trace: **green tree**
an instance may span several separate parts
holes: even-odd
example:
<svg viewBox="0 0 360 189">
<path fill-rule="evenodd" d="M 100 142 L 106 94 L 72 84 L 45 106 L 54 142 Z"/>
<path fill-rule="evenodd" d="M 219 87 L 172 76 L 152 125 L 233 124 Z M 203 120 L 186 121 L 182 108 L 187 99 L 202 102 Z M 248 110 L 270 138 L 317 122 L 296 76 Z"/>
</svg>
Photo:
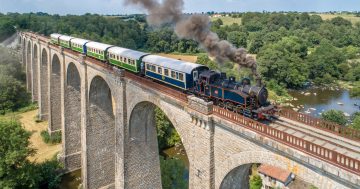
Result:
<svg viewBox="0 0 360 189">
<path fill-rule="evenodd" d="M 325 82 L 330 82 L 332 81 L 328 79 L 332 77 L 335 78 L 340 78 L 341 74 L 340 75 L 340 71 L 337 66 L 345 61 L 345 57 L 343 53 L 327 41 L 322 41 L 320 45 L 315 50 L 315 51 L 308 56 L 308 62 L 310 69 L 310 78 L 318 81 L 318 84 L 328 84 Z"/>
<path fill-rule="evenodd" d="M 216 62 L 212 60 L 206 55 L 199 55 L 197 59 L 196 63 L 208 66 L 209 68 L 214 70 L 218 69 L 218 66 Z"/>
<path fill-rule="evenodd" d="M 157 133 L 159 152 L 163 151 L 163 150 L 174 146 L 177 144 L 181 143 L 181 139 L 177 132 L 169 120 L 166 116 L 165 113 L 158 108 L 156 108 L 155 111 L 155 118 L 157 129 Z"/>
<path fill-rule="evenodd" d="M 245 32 L 241 32 L 234 31 L 230 32 L 229 32 L 227 36 L 227 40 L 233 44 L 237 47 L 242 47 L 246 48 L 247 46 L 247 34 Z"/>
<path fill-rule="evenodd" d="M 321 117 L 325 120 L 336 123 L 340 125 L 345 126 L 347 122 L 347 119 L 343 112 L 338 110 L 330 110 L 328 111 L 327 111 L 323 113 L 322 113 Z"/>
<path fill-rule="evenodd" d="M 262 185 L 262 180 L 260 176 L 258 175 L 252 175 L 250 178 L 250 189 L 261 189 Z"/>
<path fill-rule="evenodd" d="M 163 189 L 187 189 L 188 187 L 188 181 L 186 173 L 187 173 L 184 163 L 180 160 L 171 158 L 165 159 L 161 156 L 160 157 L 160 162 L 162 186 Z"/>
<path fill-rule="evenodd" d="M 360 86 L 355 86 L 354 88 L 350 89 L 350 96 L 353 97 L 360 97 Z"/>
<path fill-rule="evenodd" d="M 27 158 L 35 153 L 35 150 L 29 147 L 30 143 L 29 140 L 31 133 L 24 130 L 19 122 L 11 120 L 11 121 L 0 120 L 0 188 L 37 188 L 40 177 L 36 173 L 36 171 L 32 165 Z"/>
<path fill-rule="evenodd" d="M 26 106 L 30 104 L 30 95 L 26 90 L 25 86 L 19 81 L 7 75 L 0 75 L 0 114 L 5 114 L 6 111 L 11 110 L 9 111 L 14 111 L 22 107 Z"/>
<path fill-rule="evenodd" d="M 42 187 L 52 189 L 58 186 L 61 178 L 57 170 L 62 168 L 55 158 L 39 164 L 33 163 L 28 160 L 28 157 L 34 155 L 35 151 L 34 149 L 30 147 L 30 142 L 29 140 L 31 133 L 25 130 L 18 121 L 10 120 L 0 120 L 0 188 L 34 188 L 34 189 Z"/>
<path fill-rule="evenodd" d="M 288 88 L 297 88 L 302 87 L 304 83 L 308 77 L 308 72 L 307 65 L 304 63 L 303 58 L 307 54 L 306 48 L 300 41 L 297 37 L 285 37 L 280 41 L 274 44 L 269 44 L 263 47 L 259 53 L 257 59 L 259 63 L 260 69 L 261 74 L 268 80 L 274 79 L 277 83 L 285 86 Z"/>
</svg>

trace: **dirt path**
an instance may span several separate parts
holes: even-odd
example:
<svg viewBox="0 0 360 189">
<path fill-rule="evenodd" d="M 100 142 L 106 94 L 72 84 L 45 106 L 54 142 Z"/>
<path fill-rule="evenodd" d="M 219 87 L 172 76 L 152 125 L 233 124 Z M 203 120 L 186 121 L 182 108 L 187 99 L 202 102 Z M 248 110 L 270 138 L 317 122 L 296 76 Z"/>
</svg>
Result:
<svg viewBox="0 0 360 189">
<path fill-rule="evenodd" d="M 61 144 L 53 145 L 49 145 L 43 142 L 41 137 L 40 135 L 41 131 L 46 130 L 48 122 L 46 121 L 40 123 L 36 123 L 34 118 L 39 110 L 33 110 L 35 111 L 30 111 L 25 113 L 19 114 L 20 118 L 19 120 L 23 125 L 25 129 L 33 133 L 30 139 L 31 145 L 31 146 L 37 150 L 35 156 L 28 158 L 32 161 L 38 162 L 42 162 L 48 159 L 50 159 L 57 153 L 61 151 Z"/>
</svg>

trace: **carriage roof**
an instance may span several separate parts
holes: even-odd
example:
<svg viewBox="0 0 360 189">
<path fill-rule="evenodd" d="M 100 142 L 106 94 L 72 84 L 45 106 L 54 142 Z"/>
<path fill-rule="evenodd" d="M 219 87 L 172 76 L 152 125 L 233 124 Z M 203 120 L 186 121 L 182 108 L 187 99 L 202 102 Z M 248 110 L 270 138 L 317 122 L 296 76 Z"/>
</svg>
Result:
<svg viewBox="0 0 360 189">
<path fill-rule="evenodd" d="M 146 55 L 148 55 L 148 53 L 146 53 L 138 51 L 133 50 L 120 47 L 111 47 L 108 51 L 108 52 L 113 54 L 118 55 L 129 58 L 133 59 L 137 59 L 137 60 Z"/>
<path fill-rule="evenodd" d="M 202 67 L 207 68 L 206 66 L 198 64 L 187 62 L 170 58 L 168 58 L 156 55 L 148 55 L 143 58 L 143 62 L 149 63 L 163 67 L 178 71 L 183 72 L 188 74 L 192 74 L 191 73 L 194 69 Z"/>
</svg>

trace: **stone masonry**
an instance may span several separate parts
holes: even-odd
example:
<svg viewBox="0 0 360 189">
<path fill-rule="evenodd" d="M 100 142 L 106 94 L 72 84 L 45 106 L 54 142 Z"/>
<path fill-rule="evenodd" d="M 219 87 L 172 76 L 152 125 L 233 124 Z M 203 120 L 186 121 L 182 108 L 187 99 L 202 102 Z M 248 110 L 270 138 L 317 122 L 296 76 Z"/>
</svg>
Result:
<svg viewBox="0 0 360 189">
<path fill-rule="evenodd" d="M 335 189 L 360 188 L 360 177 L 332 164 L 294 149 L 279 142 L 263 136 L 246 128 L 223 119 L 213 114 L 213 104 L 192 96 L 188 96 L 188 101 L 181 101 L 125 75 L 123 70 L 105 68 L 103 63 L 95 61 L 77 53 L 49 44 L 50 39 L 30 33 L 19 33 L 25 43 L 22 43 L 23 53 L 26 53 L 27 86 L 29 91 L 34 92 L 31 82 L 32 76 L 39 82 L 39 103 L 41 115 L 49 115 L 49 132 L 62 130 L 63 150 L 61 157 L 67 171 L 81 169 L 84 188 L 161 189 L 161 180 L 154 114 L 155 107 L 159 107 L 171 121 L 180 136 L 189 160 L 189 189 L 215 189 L 240 188 L 249 186 L 246 180 L 251 163 L 264 163 L 292 171 L 299 178 L 321 189 Z M 33 53 L 38 50 L 40 77 L 35 77 L 36 73 L 33 67 Z"/>
</svg>

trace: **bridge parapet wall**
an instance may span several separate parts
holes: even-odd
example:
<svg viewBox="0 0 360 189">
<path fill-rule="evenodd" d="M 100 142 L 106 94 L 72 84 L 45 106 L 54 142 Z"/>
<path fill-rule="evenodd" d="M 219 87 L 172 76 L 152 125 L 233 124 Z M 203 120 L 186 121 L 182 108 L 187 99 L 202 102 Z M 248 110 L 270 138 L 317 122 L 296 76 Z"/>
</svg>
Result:
<svg viewBox="0 0 360 189">
<path fill-rule="evenodd" d="M 231 112 L 214 106 L 215 137 L 219 133 L 226 131 L 252 142 L 252 143 L 257 145 L 250 148 L 243 147 L 243 150 L 249 150 L 249 152 L 255 149 L 260 149 L 263 151 L 268 151 L 274 154 L 278 154 L 278 157 L 283 157 L 283 161 L 275 166 L 282 167 L 285 165 L 291 165 L 293 166 L 284 167 L 298 175 L 298 176 L 320 188 L 325 188 L 329 182 L 334 186 L 346 186 L 349 188 L 355 188 L 360 186 L 360 178 L 354 170 L 342 167 L 337 162 L 337 158 L 340 158 L 340 164 L 341 162 L 341 158 L 345 156 L 326 148 L 304 140 L 269 127 L 253 120 L 240 116 L 236 116 Z M 325 183 L 319 183 L 319 180 L 308 177 L 305 173 L 309 173 L 314 170 L 317 174 L 314 173 L 314 178 L 319 178 Z M 355 163 L 357 160 L 347 157 L 348 167 L 353 162 L 353 168 L 357 168 Z M 221 166 L 216 169 L 215 173 L 220 173 L 223 166 Z M 302 167 L 302 169 L 307 171 L 299 172 L 297 167 Z M 227 138 L 232 136 L 221 136 L 221 138 Z M 217 185 L 219 185 L 219 179 L 217 174 Z M 233 153 L 229 151 L 226 156 Z M 215 143 L 215 151 L 218 150 Z M 223 161 L 215 161 L 219 163 Z"/>
</svg>

